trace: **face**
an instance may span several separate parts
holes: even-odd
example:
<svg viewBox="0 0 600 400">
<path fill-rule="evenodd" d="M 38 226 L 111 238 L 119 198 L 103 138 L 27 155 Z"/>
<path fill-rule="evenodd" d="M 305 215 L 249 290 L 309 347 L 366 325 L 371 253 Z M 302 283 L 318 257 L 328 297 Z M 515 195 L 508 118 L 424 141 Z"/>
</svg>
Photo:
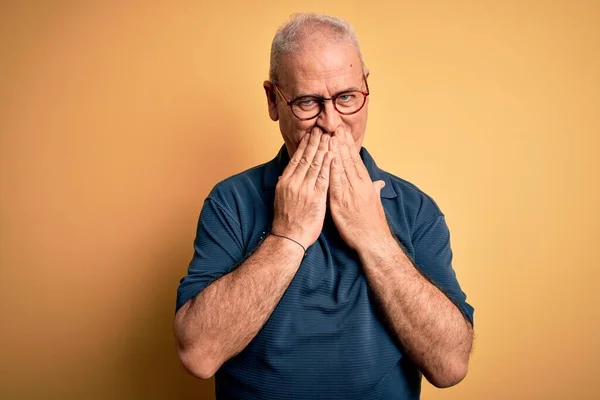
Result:
<svg viewBox="0 0 600 400">
<path fill-rule="evenodd" d="M 361 62 L 358 54 L 352 43 L 345 42 L 337 43 L 321 43 L 313 40 L 309 45 L 305 46 L 301 52 L 294 54 L 287 54 L 282 57 L 278 87 L 289 100 L 294 99 L 303 95 L 314 95 L 329 98 L 339 93 L 350 90 L 366 91 Z M 274 89 L 270 82 L 266 81 L 264 85 L 271 119 L 279 122 L 281 132 L 290 157 L 294 154 L 300 141 L 304 135 L 315 127 L 320 127 L 325 134 L 332 134 L 337 130 L 344 130 L 351 133 L 357 147 L 361 147 L 365 133 L 368 110 L 368 96 L 364 107 L 358 112 L 351 115 L 342 115 L 336 111 L 331 101 L 325 101 L 323 111 L 314 119 L 302 121 L 295 117 L 290 108 L 280 96 L 276 96 Z"/>
</svg>

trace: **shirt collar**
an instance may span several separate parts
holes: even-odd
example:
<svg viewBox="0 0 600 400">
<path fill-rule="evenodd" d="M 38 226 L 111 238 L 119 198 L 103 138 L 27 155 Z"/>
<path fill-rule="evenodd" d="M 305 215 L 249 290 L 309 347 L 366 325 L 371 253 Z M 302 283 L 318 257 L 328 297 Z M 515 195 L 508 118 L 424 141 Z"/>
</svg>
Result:
<svg viewBox="0 0 600 400">
<path fill-rule="evenodd" d="M 274 190 L 275 187 L 278 181 L 278 177 L 281 176 L 290 159 L 286 146 L 283 144 L 275 158 L 266 164 L 262 180 L 262 186 L 264 191 Z M 380 194 L 382 198 L 395 198 L 397 195 L 392 185 L 388 174 L 384 171 L 378 168 L 375 162 L 364 146 L 360 148 L 360 156 L 368 171 L 372 181 L 383 180 L 385 185 Z"/>
</svg>

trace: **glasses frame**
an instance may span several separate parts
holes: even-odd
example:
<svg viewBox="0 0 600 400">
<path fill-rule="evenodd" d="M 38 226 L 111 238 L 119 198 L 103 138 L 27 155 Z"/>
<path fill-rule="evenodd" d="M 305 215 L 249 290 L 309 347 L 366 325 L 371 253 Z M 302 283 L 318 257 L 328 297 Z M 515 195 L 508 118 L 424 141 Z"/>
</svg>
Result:
<svg viewBox="0 0 600 400">
<path fill-rule="evenodd" d="M 324 110 L 324 101 L 331 100 L 334 108 L 337 112 L 343 115 L 352 115 L 357 113 L 363 108 L 366 103 L 367 98 L 370 93 L 367 80 L 365 75 L 362 76 L 366 87 L 366 91 L 354 90 L 350 90 L 339 93 L 329 98 L 316 95 L 307 95 L 299 96 L 293 99 L 289 100 L 275 82 L 271 82 L 275 90 L 287 105 L 294 116 L 298 119 L 303 121 L 317 118 Z M 304 98 L 309 97 L 320 99 L 319 106 L 320 104 L 320 110 L 315 116 L 308 118 L 301 118 L 296 115 L 293 108 L 293 103 L 300 99 Z M 339 96 L 352 92 L 356 92 L 360 93 L 364 96 L 362 105 L 355 111 L 348 113 L 342 112 L 337 108 L 336 101 Z"/>
</svg>

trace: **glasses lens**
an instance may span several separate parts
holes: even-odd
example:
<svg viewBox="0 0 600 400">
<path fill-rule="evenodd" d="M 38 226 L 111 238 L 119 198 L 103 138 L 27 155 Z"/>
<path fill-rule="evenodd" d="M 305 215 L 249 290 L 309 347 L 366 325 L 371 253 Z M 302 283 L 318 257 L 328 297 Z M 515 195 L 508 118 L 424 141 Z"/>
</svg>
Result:
<svg viewBox="0 0 600 400">
<path fill-rule="evenodd" d="M 295 100 L 291 105 L 292 111 L 296 116 L 297 118 L 305 120 L 314 118 L 318 116 L 322 110 L 323 104 L 323 99 L 315 96 L 305 96 Z M 342 93 L 336 97 L 334 106 L 339 113 L 347 115 L 358 112 L 365 104 L 366 97 L 362 92 L 354 91 Z"/>
<path fill-rule="evenodd" d="M 338 111 L 343 114 L 351 114 L 357 112 L 364 105 L 365 99 L 365 95 L 361 92 L 347 92 L 339 95 L 336 99 L 335 105 Z"/>
<path fill-rule="evenodd" d="M 322 100 L 320 98 L 311 96 L 306 96 L 296 99 L 292 104 L 292 110 L 297 117 L 303 119 L 308 119 L 312 118 L 316 116 L 320 113 L 322 104 Z"/>
</svg>

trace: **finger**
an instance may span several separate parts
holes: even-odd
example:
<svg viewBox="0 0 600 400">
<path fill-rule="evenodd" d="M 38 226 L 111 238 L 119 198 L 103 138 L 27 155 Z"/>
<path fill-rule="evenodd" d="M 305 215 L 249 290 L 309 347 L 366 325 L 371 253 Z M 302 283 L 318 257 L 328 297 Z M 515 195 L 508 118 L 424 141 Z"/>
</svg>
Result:
<svg viewBox="0 0 600 400">
<path fill-rule="evenodd" d="M 385 182 L 382 180 L 377 180 L 379 181 L 375 181 L 374 184 L 375 189 L 378 195 L 380 195 L 381 191 L 385 186 Z"/>
<path fill-rule="evenodd" d="M 349 151 L 358 175 L 361 179 L 369 178 L 368 170 L 366 168 L 360 156 L 360 149 L 356 145 L 354 139 L 349 131 L 346 131 L 346 142 L 348 146 Z"/>
<path fill-rule="evenodd" d="M 323 161 L 325 156 L 328 151 L 329 145 L 330 135 L 322 134 L 320 140 L 319 148 L 312 161 L 305 178 L 309 187 L 314 187 L 318 176 L 321 171 Z"/>
<path fill-rule="evenodd" d="M 310 137 L 310 133 L 306 133 L 302 138 L 298 146 L 296 151 L 291 158 L 283 173 L 281 177 L 286 178 L 292 175 L 297 167 L 302 156 L 308 144 Z"/>
<path fill-rule="evenodd" d="M 322 165 L 315 184 L 315 189 L 322 193 L 326 193 L 330 185 L 330 175 L 331 163 L 334 158 L 335 157 L 333 153 L 328 151 L 325 155 Z"/>
<path fill-rule="evenodd" d="M 342 163 L 339 155 L 334 155 L 331 163 L 329 183 L 330 195 L 332 198 L 337 199 L 341 198 L 343 187 L 343 180 L 344 172 Z M 337 138 L 331 138 L 332 141 Z"/>
<path fill-rule="evenodd" d="M 342 161 L 341 148 L 339 136 L 332 136 L 329 142 L 330 144 L 330 150 L 337 159 L 337 163 L 339 163 L 341 182 L 343 185 L 348 184 L 348 180 L 346 175 L 344 171 L 344 166 Z"/>
<path fill-rule="evenodd" d="M 300 158 L 297 166 L 292 176 L 301 181 L 304 180 L 308 170 L 312 163 L 314 157 L 319 147 L 320 143 L 320 139 L 322 135 L 322 132 L 320 128 L 314 127 L 311 133 L 309 141 L 304 153 Z"/>
<path fill-rule="evenodd" d="M 349 130 L 346 130 L 342 132 L 345 136 L 345 141 L 349 150 L 351 158 L 356 162 L 362 161 L 361 160 L 359 152 L 356 147 L 356 144 L 352 135 Z"/>
<path fill-rule="evenodd" d="M 358 175 L 356 167 L 354 161 L 351 157 L 347 141 L 347 138 L 344 132 L 338 129 L 335 133 L 339 140 L 338 142 L 339 152 L 344 171 L 349 181 L 357 179 Z"/>
</svg>

